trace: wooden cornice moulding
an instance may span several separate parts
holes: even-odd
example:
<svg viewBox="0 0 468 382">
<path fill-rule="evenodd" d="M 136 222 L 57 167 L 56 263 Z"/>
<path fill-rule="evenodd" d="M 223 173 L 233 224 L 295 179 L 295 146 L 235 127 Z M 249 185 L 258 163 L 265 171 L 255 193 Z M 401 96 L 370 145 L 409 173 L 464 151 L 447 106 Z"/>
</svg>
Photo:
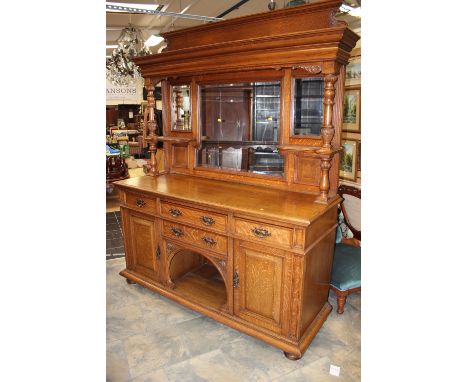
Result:
<svg viewBox="0 0 468 382">
<path fill-rule="evenodd" d="M 258 37 L 280 35 L 285 33 L 285 31 L 292 32 L 308 31 L 313 30 L 332 27 L 341 24 L 336 22 L 335 15 L 343 1 L 324 1 L 302 6 L 280 9 L 268 13 L 268 17 L 265 17 L 265 13 L 255 14 L 228 20 L 198 26 L 187 29 L 165 33 L 161 35 L 167 40 L 167 52 L 190 46 L 194 47 L 199 46 L 243 39 L 250 39 Z"/>
<path fill-rule="evenodd" d="M 347 34 L 352 34 L 352 41 L 356 42 L 360 37 L 344 27 L 311 32 L 302 32 L 298 35 L 289 33 L 281 36 L 269 37 L 251 40 L 240 40 L 228 43 L 198 47 L 191 46 L 177 51 L 136 58 L 135 62 L 140 66 L 143 76 L 171 76 L 204 73 L 211 71 L 216 72 L 234 70 L 244 70 L 248 67 L 258 70 L 262 65 L 266 68 L 292 66 L 301 66 L 306 62 L 308 66 L 320 65 L 323 60 L 336 61 L 342 64 L 346 64 L 350 56 L 351 46 L 341 43 L 343 36 Z"/>
</svg>

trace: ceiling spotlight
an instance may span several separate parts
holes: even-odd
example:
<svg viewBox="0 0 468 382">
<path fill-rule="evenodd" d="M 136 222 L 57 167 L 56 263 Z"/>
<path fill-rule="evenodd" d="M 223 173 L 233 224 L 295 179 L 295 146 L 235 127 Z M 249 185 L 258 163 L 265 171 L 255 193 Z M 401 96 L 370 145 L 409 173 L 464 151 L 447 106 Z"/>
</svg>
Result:
<svg viewBox="0 0 468 382">
<path fill-rule="evenodd" d="M 339 10 L 344 13 L 348 14 L 355 17 L 361 18 L 361 7 L 354 8 L 346 4 L 342 4 Z"/>
<path fill-rule="evenodd" d="M 150 47 L 157 45 L 163 41 L 164 41 L 164 38 L 158 35 L 154 35 L 153 33 L 145 42 L 144 45 Z"/>
</svg>

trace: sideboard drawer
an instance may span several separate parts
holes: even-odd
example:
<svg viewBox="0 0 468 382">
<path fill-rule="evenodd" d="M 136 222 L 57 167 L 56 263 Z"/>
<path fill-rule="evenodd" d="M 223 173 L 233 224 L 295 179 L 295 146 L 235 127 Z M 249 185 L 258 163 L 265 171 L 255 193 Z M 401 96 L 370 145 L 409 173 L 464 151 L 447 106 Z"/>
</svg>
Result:
<svg viewBox="0 0 468 382">
<path fill-rule="evenodd" d="M 168 237 L 180 240 L 199 247 L 212 250 L 221 254 L 227 254 L 227 237 L 220 235 L 175 223 L 167 221 L 163 221 L 163 234 Z"/>
<path fill-rule="evenodd" d="M 293 230 L 289 228 L 281 227 L 258 222 L 240 219 L 235 219 L 235 231 L 236 235 L 262 242 L 266 242 L 291 247 L 292 241 Z"/>
<path fill-rule="evenodd" d="M 222 214 L 205 211 L 164 201 L 161 201 L 161 213 L 163 217 L 168 217 L 174 219 L 180 220 L 181 223 L 188 223 L 212 230 L 222 232 L 226 232 L 227 220 L 227 216 Z"/>
<path fill-rule="evenodd" d="M 126 195 L 126 201 L 127 205 L 133 208 L 143 211 L 150 212 L 154 214 L 156 213 L 156 199 L 151 198 L 146 196 L 136 194 L 127 192 Z"/>
</svg>

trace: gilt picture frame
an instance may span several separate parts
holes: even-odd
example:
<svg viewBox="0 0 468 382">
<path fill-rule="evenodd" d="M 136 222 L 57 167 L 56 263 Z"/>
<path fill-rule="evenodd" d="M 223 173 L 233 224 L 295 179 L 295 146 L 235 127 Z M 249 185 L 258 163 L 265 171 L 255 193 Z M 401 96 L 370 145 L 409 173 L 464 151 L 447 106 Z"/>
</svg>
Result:
<svg viewBox="0 0 468 382">
<path fill-rule="evenodd" d="M 350 57 L 348 65 L 347 64 L 346 69 L 345 86 L 361 85 L 361 57 L 360 55 L 358 56 Z"/>
<path fill-rule="evenodd" d="M 349 89 L 345 89 L 344 96 L 343 116 L 342 131 L 360 133 L 361 131 L 360 120 L 361 98 L 361 92 L 360 88 L 351 88 Z"/>
<path fill-rule="evenodd" d="M 343 139 L 341 145 L 344 148 L 340 154 L 340 169 L 339 174 L 341 178 L 348 180 L 355 181 L 357 177 L 357 159 L 358 151 L 357 153 L 358 144 L 358 140 L 348 139 Z"/>
</svg>

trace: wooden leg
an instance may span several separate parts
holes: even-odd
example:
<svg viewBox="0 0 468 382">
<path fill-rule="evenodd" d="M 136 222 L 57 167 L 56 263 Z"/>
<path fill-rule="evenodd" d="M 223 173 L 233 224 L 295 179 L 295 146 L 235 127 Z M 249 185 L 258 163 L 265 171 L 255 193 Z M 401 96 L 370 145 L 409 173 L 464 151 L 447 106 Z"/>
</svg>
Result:
<svg viewBox="0 0 468 382">
<path fill-rule="evenodd" d="M 342 314 L 344 311 L 344 307 L 346 302 L 347 296 L 345 295 L 337 295 L 337 312 L 338 314 Z"/>
<path fill-rule="evenodd" d="M 135 282 L 129 279 L 126 279 L 127 284 L 135 284 Z"/>
<path fill-rule="evenodd" d="M 294 360 L 294 361 L 298 360 L 302 358 L 301 356 L 298 356 L 294 354 L 286 352 L 284 352 L 285 357 L 289 359 L 290 360 Z"/>
</svg>

